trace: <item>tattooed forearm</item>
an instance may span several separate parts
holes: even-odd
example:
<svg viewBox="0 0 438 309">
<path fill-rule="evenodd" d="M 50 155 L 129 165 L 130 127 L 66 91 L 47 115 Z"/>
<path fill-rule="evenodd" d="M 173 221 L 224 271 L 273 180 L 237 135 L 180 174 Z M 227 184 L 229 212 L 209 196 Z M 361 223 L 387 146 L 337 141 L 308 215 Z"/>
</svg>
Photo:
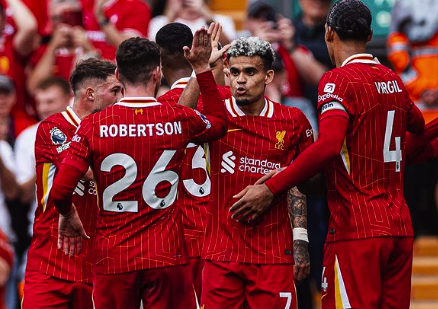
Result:
<svg viewBox="0 0 438 309">
<path fill-rule="evenodd" d="M 294 187 L 288 191 L 287 197 L 288 205 L 288 210 L 290 219 L 292 224 L 292 228 L 296 228 L 298 227 L 303 228 L 307 228 L 307 205 L 306 196 L 301 193 L 296 187 Z"/>
</svg>

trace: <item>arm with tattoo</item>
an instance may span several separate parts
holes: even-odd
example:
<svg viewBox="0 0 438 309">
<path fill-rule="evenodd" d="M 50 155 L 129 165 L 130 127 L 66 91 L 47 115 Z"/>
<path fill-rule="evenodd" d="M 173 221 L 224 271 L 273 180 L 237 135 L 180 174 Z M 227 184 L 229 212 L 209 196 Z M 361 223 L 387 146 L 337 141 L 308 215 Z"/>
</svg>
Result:
<svg viewBox="0 0 438 309">
<path fill-rule="evenodd" d="M 287 197 L 288 205 L 288 210 L 290 219 L 292 224 L 292 228 L 300 228 L 307 229 L 307 205 L 306 196 L 301 193 L 296 187 L 294 187 L 288 191 Z M 295 267 L 294 272 L 295 276 L 295 280 L 300 281 L 304 279 L 309 275 L 310 269 L 310 263 L 308 249 L 308 242 L 300 239 L 293 241 L 293 251 L 295 263 Z"/>
</svg>

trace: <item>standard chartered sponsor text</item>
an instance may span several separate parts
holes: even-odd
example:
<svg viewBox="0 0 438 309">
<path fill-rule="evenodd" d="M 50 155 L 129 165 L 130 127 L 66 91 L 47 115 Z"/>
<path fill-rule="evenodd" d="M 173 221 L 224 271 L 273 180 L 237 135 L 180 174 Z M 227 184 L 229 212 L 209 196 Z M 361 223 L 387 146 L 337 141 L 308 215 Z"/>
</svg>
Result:
<svg viewBox="0 0 438 309">
<path fill-rule="evenodd" d="M 246 172 L 254 173 L 265 174 L 269 173 L 271 170 L 281 168 L 281 164 L 277 163 L 271 162 L 266 159 L 260 160 L 262 159 L 257 159 L 245 157 L 241 157 L 240 160 L 239 171 Z"/>
</svg>

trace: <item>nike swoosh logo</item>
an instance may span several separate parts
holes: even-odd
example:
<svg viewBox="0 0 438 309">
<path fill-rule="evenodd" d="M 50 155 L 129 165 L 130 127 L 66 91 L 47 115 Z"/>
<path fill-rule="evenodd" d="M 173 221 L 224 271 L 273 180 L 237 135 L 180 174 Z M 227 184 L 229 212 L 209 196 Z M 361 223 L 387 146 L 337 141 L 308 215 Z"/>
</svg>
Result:
<svg viewBox="0 0 438 309">
<path fill-rule="evenodd" d="M 230 129 L 226 132 L 230 132 L 239 131 L 243 129 Z"/>
</svg>

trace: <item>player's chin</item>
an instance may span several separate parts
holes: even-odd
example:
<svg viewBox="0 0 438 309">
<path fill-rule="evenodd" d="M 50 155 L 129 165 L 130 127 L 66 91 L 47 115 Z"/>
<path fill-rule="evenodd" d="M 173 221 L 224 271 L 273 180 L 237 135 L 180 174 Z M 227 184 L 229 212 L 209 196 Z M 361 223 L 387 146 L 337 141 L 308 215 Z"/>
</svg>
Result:
<svg viewBox="0 0 438 309">
<path fill-rule="evenodd" d="M 251 102 L 248 98 L 242 97 L 235 97 L 236 101 L 236 104 L 239 106 L 245 106 L 250 104 Z"/>
</svg>

